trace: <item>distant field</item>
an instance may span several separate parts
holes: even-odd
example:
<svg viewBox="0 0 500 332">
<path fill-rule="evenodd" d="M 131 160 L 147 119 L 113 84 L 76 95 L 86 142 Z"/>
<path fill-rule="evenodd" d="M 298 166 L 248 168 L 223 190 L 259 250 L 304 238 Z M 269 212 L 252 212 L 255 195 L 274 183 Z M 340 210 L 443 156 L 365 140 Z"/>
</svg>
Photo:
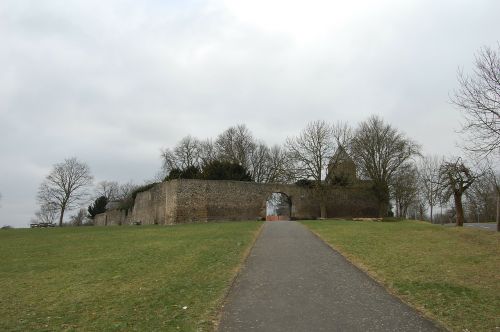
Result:
<svg viewBox="0 0 500 332">
<path fill-rule="evenodd" d="M 422 222 L 381 222 L 337 221 L 308 221 L 304 224 L 356 264 L 368 272 L 400 297 L 439 321 L 454 331 L 498 331 L 500 327 L 500 234 L 476 229 L 443 227 Z"/>
<path fill-rule="evenodd" d="M 144 331 L 185 331 L 212 330 L 217 309 L 244 256 L 262 223 L 258 222 L 237 222 L 182 225 L 167 227 L 158 226 L 122 227 L 89 227 L 53 229 L 22 229 L 0 230 L 0 331 L 21 331 L 36 330 L 43 331 L 66 330 L 117 331 L 133 330 Z"/>
</svg>

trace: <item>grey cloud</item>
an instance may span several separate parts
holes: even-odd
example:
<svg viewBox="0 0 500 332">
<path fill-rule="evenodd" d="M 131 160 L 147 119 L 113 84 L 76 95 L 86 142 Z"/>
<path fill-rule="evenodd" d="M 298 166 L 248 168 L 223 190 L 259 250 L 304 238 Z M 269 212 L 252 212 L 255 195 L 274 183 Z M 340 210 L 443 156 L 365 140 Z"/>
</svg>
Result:
<svg viewBox="0 0 500 332">
<path fill-rule="evenodd" d="M 256 136 L 270 143 L 279 143 L 299 130 L 311 119 L 342 120 L 354 124 L 373 113 L 379 114 L 422 144 L 427 153 L 457 153 L 455 145 L 459 114 L 448 102 L 448 93 L 456 86 L 456 71 L 459 65 L 470 69 L 474 52 L 483 45 L 498 41 L 500 2 L 493 0 L 467 1 L 383 1 L 375 5 L 362 1 L 348 8 L 342 7 L 344 2 L 332 2 L 331 20 L 326 12 L 316 22 L 306 21 L 322 10 L 314 7 L 302 20 L 298 9 L 296 22 L 280 22 L 282 17 L 269 15 L 265 24 L 255 23 L 256 16 L 241 17 L 242 12 L 234 9 L 238 2 L 210 1 L 37 1 L 5 0 L 0 5 L 0 63 L 3 69 L 0 78 L 0 152 L 2 156 L 0 191 L 3 195 L 0 211 L 0 224 L 26 225 L 34 211 L 36 190 L 40 182 L 53 164 L 71 156 L 77 156 L 88 163 L 97 180 L 141 181 L 152 177 L 160 166 L 159 153 L 161 147 L 172 145 L 183 136 L 189 134 L 202 138 L 213 137 L 230 125 L 245 122 Z M 312 1 L 310 6 L 319 6 L 328 2 Z M 314 25 L 309 36 L 308 24 Z"/>
</svg>

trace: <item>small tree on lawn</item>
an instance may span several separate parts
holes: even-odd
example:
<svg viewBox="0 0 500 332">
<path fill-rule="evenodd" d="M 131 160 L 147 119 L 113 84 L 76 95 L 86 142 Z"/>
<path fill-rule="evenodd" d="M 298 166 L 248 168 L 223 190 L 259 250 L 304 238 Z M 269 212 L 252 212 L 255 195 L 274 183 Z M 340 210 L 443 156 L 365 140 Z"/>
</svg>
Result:
<svg viewBox="0 0 500 332">
<path fill-rule="evenodd" d="M 38 201 L 41 206 L 48 204 L 55 204 L 59 211 L 59 226 L 62 226 L 65 211 L 70 210 L 86 199 L 88 186 L 91 185 L 93 177 L 90 173 L 90 169 L 88 165 L 77 160 L 77 158 L 70 158 L 61 163 L 55 164 L 52 170 L 39 187 L 38 196 Z"/>
<path fill-rule="evenodd" d="M 35 213 L 35 218 L 34 222 L 41 223 L 47 223 L 52 224 L 57 220 L 58 212 L 58 207 L 56 204 L 52 203 L 48 203 L 41 205 L 39 210 Z"/>
<path fill-rule="evenodd" d="M 70 224 L 73 226 L 82 226 L 84 223 L 87 216 L 86 210 L 83 208 L 84 209 L 79 209 L 79 211 L 74 215 L 70 217 Z"/>
</svg>

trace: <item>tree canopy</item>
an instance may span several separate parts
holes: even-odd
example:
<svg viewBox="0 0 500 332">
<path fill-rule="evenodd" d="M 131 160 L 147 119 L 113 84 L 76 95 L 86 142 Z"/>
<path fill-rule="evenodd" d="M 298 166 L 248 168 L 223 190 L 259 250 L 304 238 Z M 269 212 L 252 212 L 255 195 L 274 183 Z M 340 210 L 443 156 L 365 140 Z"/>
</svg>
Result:
<svg viewBox="0 0 500 332">
<path fill-rule="evenodd" d="M 420 146 L 405 136 L 397 130 L 377 116 L 371 116 L 368 120 L 361 122 L 356 131 L 351 143 L 351 152 L 361 174 L 373 181 L 373 188 L 379 202 L 379 212 L 380 216 L 386 216 L 388 211 L 388 206 L 390 197 L 389 186 L 393 176 L 397 172 L 400 167 L 412 157 L 420 153 Z"/>
<path fill-rule="evenodd" d="M 108 203 L 108 198 L 105 196 L 101 196 L 96 199 L 92 205 L 88 206 L 88 213 L 90 218 L 93 219 L 97 214 L 104 213 L 106 210 L 106 206 Z"/>
</svg>

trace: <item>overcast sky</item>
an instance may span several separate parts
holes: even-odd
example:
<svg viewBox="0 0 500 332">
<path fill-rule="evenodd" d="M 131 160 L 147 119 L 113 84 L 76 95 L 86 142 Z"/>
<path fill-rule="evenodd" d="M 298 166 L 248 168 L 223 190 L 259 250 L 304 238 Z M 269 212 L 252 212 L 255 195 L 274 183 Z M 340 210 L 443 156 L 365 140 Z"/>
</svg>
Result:
<svg viewBox="0 0 500 332">
<path fill-rule="evenodd" d="M 36 189 L 54 164 L 72 156 L 88 163 L 96 180 L 133 181 L 139 183 L 152 178 L 160 167 L 160 148 L 174 145 L 183 136 L 213 137 L 231 125 L 245 123 L 256 136 L 271 144 L 283 142 L 286 137 L 297 133 L 309 120 L 348 121 L 353 125 L 375 113 L 421 144 L 425 153 L 451 155 L 460 153 L 456 146 L 460 115 L 449 102 L 448 94 L 456 87 L 457 68 L 471 69 L 475 52 L 483 45 L 495 46 L 500 37 L 500 0 L 385 0 L 323 1 L 217 0 L 147 1 L 105 0 L 1 0 L 0 5 L 0 194 L 0 225 L 27 226 L 36 209 Z"/>
</svg>

